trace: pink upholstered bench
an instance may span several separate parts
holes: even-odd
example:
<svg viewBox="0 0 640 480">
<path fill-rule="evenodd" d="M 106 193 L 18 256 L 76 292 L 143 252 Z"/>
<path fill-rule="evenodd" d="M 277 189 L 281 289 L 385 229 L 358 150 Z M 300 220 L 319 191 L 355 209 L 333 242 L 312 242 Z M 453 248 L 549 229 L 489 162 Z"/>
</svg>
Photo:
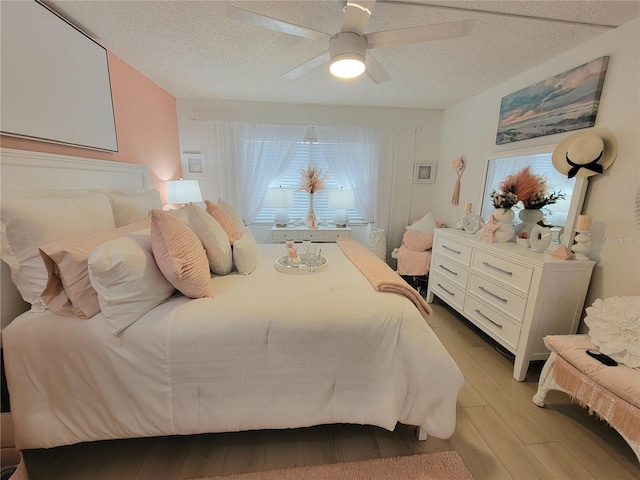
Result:
<svg viewBox="0 0 640 480">
<path fill-rule="evenodd" d="M 548 390 L 558 390 L 566 393 L 584 407 L 588 407 L 590 412 L 594 412 L 601 418 L 609 423 L 629 444 L 640 461 L 640 370 L 631 368 L 623 364 L 613 367 L 605 365 L 585 353 L 587 349 L 599 350 L 597 346 L 592 343 L 588 335 L 553 335 L 545 337 L 545 344 L 552 352 L 541 373 L 538 390 L 532 400 L 536 405 L 543 407 L 546 394 Z"/>
</svg>

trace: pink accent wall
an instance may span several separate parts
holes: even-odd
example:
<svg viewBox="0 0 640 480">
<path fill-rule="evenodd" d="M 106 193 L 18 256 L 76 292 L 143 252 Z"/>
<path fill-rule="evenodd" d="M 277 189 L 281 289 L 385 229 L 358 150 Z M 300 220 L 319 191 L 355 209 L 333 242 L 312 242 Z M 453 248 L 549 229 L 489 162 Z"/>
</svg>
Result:
<svg viewBox="0 0 640 480">
<path fill-rule="evenodd" d="M 163 181 L 179 178 L 181 174 L 181 162 L 175 97 L 171 95 L 116 56 L 108 52 L 109 67 L 119 152 L 111 153 L 5 136 L 0 136 L 0 146 L 7 148 L 34 151 L 147 165 L 150 171 L 150 178 L 152 186 L 161 192 L 164 201 L 165 189 Z"/>
</svg>

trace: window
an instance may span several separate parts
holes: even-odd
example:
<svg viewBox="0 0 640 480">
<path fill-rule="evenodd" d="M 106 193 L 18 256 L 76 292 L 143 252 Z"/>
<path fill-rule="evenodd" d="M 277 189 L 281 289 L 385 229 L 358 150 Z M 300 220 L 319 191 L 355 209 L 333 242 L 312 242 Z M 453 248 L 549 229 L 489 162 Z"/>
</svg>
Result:
<svg viewBox="0 0 640 480">
<path fill-rule="evenodd" d="M 319 220 L 326 219 L 331 222 L 335 215 L 335 210 L 328 209 L 328 190 L 347 186 L 340 183 L 334 176 L 326 159 L 326 150 L 333 151 L 348 148 L 351 158 L 359 152 L 364 151 L 361 144 L 341 144 L 339 149 L 327 148 L 316 140 L 307 140 L 297 143 L 295 153 L 290 165 L 279 175 L 279 179 L 272 183 L 271 187 L 295 188 L 294 197 L 294 207 L 286 210 L 291 220 L 297 218 L 302 219 L 309 209 L 309 194 L 303 190 L 297 190 L 300 186 L 300 171 L 310 165 L 314 165 L 320 168 L 327 176 L 324 190 L 314 194 L 314 211 Z M 258 214 L 255 221 L 262 223 L 272 223 L 276 209 L 263 207 Z M 347 210 L 350 223 L 364 222 L 364 216 L 355 209 Z M 367 192 L 357 192 L 362 197 Z"/>
</svg>

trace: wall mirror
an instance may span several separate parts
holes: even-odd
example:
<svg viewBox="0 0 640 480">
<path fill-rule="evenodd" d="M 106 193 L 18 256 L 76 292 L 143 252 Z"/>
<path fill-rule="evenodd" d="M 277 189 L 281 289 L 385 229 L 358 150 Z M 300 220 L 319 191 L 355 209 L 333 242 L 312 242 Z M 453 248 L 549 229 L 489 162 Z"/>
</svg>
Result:
<svg viewBox="0 0 640 480">
<path fill-rule="evenodd" d="M 525 167 L 530 165 L 532 173 L 540 175 L 547 180 L 549 191 L 561 192 L 565 194 L 565 198 L 554 204 L 548 205 L 542 208 L 545 225 L 552 227 L 552 250 L 561 244 L 569 248 L 573 241 L 573 229 L 576 220 L 581 211 L 588 182 L 586 178 L 574 178 L 570 179 L 556 171 L 552 164 L 551 157 L 555 144 L 527 149 L 507 151 L 486 156 L 481 197 L 477 204 L 480 210 L 478 214 L 485 220 L 489 219 L 493 210 L 493 206 L 490 196 L 492 190 L 499 190 L 499 184 L 510 174 L 516 173 Z M 512 223 L 516 226 L 520 223 L 518 213 L 523 208 L 520 202 L 512 209 L 516 215 Z"/>
</svg>

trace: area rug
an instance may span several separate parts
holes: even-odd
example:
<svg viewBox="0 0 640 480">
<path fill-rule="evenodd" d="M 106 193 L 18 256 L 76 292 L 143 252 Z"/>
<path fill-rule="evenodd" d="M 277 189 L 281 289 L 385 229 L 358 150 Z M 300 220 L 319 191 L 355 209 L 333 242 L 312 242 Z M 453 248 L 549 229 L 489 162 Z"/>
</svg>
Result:
<svg viewBox="0 0 640 480">
<path fill-rule="evenodd" d="M 191 480 L 335 480 L 473 480 L 472 476 L 456 451 L 404 456 L 363 461 L 342 463 L 240 474 L 225 476 L 209 477 Z"/>
</svg>

